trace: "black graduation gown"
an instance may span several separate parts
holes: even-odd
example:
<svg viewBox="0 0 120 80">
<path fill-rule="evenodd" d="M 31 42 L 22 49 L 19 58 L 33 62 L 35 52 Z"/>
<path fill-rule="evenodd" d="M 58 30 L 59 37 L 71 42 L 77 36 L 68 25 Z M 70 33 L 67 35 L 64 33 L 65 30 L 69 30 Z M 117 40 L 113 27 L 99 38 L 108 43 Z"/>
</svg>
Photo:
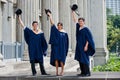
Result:
<svg viewBox="0 0 120 80">
<path fill-rule="evenodd" d="M 82 63 L 89 65 L 89 56 L 93 56 L 95 52 L 95 46 L 92 35 L 90 31 L 87 27 L 82 28 L 84 29 L 79 30 L 80 27 L 78 23 L 76 25 L 76 43 L 77 41 L 76 46 L 75 56 L 75 60 L 76 60 Z M 85 52 L 84 50 L 85 44 L 86 46 L 86 41 L 88 41 L 88 50 Z"/>
<path fill-rule="evenodd" d="M 59 68 L 60 66 L 60 61 L 64 63 L 65 64 L 66 57 L 68 52 L 68 45 L 69 47 L 68 37 L 67 33 L 58 31 L 58 30 L 54 24 L 51 28 L 51 30 L 49 44 L 51 44 L 51 51 L 50 64 L 54 66 L 55 66 L 55 60 L 58 60 L 59 62 Z"/>
<path fill-rule="evenodd" d="M 25 40 L 28 45 L 28 49 L 29 53 L 30 63 L 33 61 L 36 63 L 40 62 L 43 63 L 43 55 L 46 55 L 47 47 L 48 47 L 47 44 L 46 39 L 45 41 L 44 33 L 42 32 L 38 34 L 35 34 L 32 30 L 27 27 L 24 29 L 24 36 Z"/>
</svg>

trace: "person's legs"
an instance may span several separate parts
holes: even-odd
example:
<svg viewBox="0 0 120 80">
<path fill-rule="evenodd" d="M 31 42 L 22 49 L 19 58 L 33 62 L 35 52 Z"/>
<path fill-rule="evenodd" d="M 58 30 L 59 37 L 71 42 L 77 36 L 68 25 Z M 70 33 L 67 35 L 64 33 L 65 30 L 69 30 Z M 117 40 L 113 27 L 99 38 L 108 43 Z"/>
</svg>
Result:
<svg viewBox="0 0 120 80">
<path fill-rule="evenodd" d="M 81 75 L 84 74 L 84 67 L 83 63 L 79 62 L 81 73 Z"/>
<path fill-rule="evenodd" d="M 37 71 L 36 73 L 35 65 L 34 61 L 31 61 L 31 68 L 33 76 L 36 75 Z"/>
<path fill-rule="evenodd" d="M 64 71 L 64 63 L 62 62 L 60 62 L 61 67 L 61 71 L 60 75 L 63 75 Z"/>
<path fill-rule="evenodd" d="M 56 75 L 58 75 L 58 60 L 55 60 L 56 71 Z"/>
<path fill-rule="evenodd" d="M 40 63 L 39 61 L 40 70 L 42 75 L 47 75 L 46 71 L 45 70 L 43 63 Z"/>
<path fill-rule="evenodd" d="M 84 70 L 85 72 L 83 76 L 90 76 L 90 72 L 89 65 L 85 64 L 83 64 L 84 66 Z"/>
<path fill-rule="evenodd" d="M 90 74 L 90 69 L 89 65 L 86 64 L 86 74 L 90 75 L 88 74 Z"/>
</svg>

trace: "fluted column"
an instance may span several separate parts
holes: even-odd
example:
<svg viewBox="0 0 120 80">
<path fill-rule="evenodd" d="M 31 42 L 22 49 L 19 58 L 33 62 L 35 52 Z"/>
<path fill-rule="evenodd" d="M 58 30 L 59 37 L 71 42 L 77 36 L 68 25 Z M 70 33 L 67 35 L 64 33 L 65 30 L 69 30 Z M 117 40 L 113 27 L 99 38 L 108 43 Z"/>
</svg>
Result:
<svg viewBox="0 0 120 80">
<path fill-rule="evenodd" d="M 88 27 L 88 3 L 89 5 L 88 0 L 83 0 L 83 5 L 84 3 L 83 8 L 83 16 L 85 19 L 85 23 Z"/>
<path fill-rule="evenodd" d="M 95 40 L 96 52 L 94 58 L 95 65 L 101 65 L 105 64 L 108 58 L 107 43 L 107 37 L 106 33 L 107 35 L 106 31 L 107 32 L 106 28 L 107 30 L 106 25 L 106 13 L 105 0 L 88 0 L 88 1 L 90 4 L 88 8 L 89 12 L 90 10 L 89 14 L 89 18 L 90 28 L 93 34 L 94 40 Z"/>
<path fill-rule="evenodd" d="M 0 41 L 2 41 L 2 21 L 3 23 L 2 17 L 3 19 L 2 15 L 3 13 L 2 8 L 3 6 L 1 5 L 3 5 L 0 0 Z M 0 53 L 0 67 L 4 67 L 5 65 L 3 61 L 3 56 L 1 52 Z"/>
<path fill-rule="evenodd" d="M 14 34 L 16 30 L 15 29 L 14 21 L 15 21 L 14 17 L 13 13 L 14 14 L 13 2 L 11 1 L 9 1 L 5 3 L 1 3 L 3 4 L 2 9 L 3 7 L 2 11 L 3 9 L 2 14 L 3 12 L 2 17 L 2 26 L 5 26 L 3 27 L 2 27 L 2 31 L 1 31 L 3 35 L 4 33 L 4 36 L 2 36 L 2 40 L 5 42 L 15 42 L 16 40 L 16 36 L 15 38 L 16 34 Z"/>
<path fill-rule="evenodd" d="M 58 11 L 59 13 L 58 9 L 59 11 L 58 6 L 58 0 L 42 0 L 42 28 L 44 32 L 47 42 L 49 41 L 50 35 L 50 31 L 51 25 L 49 20 L 47 20 L 47 15 L 46 17 L 45 9 L 50 9 L 52 13 L 53 19 L 55 23 L 55 26 L 58 22 L 59 18 L 58 17 Z M 50 52 L 50 47 L 49 45 L 48 52 Z"/>
<path fill-rule="evenodd" d="M 0 3 L 0 41 L 2 41 L 2 14 L 1 5 L 1 1 Z M 3 57 L 1 53 L 0 54 L 0 66 L 1 68 L 2 64 L 1 65 Z"/>
<path fill-rule="evenodd" d="M 69 39 L 69 53 L 70 55 L 72 50 L 71 47 L 71 42 L 72 44 L 71 37 L 71 15 L 70 2 L 69 0 L 59 0 L 59 21 L 63 23 L 63 27 L 66 31 L 68 33 Z"/>
<path fill-rule="evenodd" d="M 1 5 L 1 1 L 0 3 L 0 41 L 2 41 L 2 12 L 1 7 L 2 9 Z"/>
<path fill-rule="evenodd" d="M 86 1 L 88 0 L 77 0 L 78 6 L 78 11 L 80 14 L 81 15 L 77 17 L 81 17 L 85 18 L 85 22 L 87 26 L 88 24 L 88 11 L 87 13 L 88 9 L 88 4 L 90 4 Z"/>
<path fill-rule="evenodd" d="M 83 11 L 84 9 L 83 5 L 84 7 L 84 0 L 77 0 L 78 8 L 79 14 L 80 12 L 80 17 L 83 17 L 84 13 Z"/>
<path fill-rule="evenodd" d="M 22 9 L 22 13 L 23 12 L 21 16 L 22 19 L 26 27 L 27 26 L 31 28 L 32 28 L 32 22 L 34 21 L 38 21 L 40 23 L 39 17 L 40 13 L 39 15 L 40 11 L 39 13 L 40 9 L 39 11 L 39 3 L 40 5 L 39 1 L 41 0 L 18 0 L 18 8 Z M 24 40 L 23 29 L 22 28 L 18 26 L 17 29 L 18 27 L 18 35 L 17 33 L 18 37 L 17 38 L 19 42 L 21 42 L 23 46 L 25 43 L 25 47 L 23 56 L 23 60 L 28 60 L 29 59 L 28 56 L 28 52 L 27 45 L 26 45 Z M 41 25 L 38 26 L 41 27 Z"/>
<path fill-rule="evenodd" d="M 76 25 L 73 20 L 72 17 L 72 13 L 71 15 L 71 21 L 70 25 L 71 31 L 71 44 L 72 52 L 75 52 L 76 42 Z M 71 5 L 76 4 L 77 4 L 77 0 L 70 0 Z M 77 17 L 77 16 L 76 15 L 76 17 Z"/>
</svg>

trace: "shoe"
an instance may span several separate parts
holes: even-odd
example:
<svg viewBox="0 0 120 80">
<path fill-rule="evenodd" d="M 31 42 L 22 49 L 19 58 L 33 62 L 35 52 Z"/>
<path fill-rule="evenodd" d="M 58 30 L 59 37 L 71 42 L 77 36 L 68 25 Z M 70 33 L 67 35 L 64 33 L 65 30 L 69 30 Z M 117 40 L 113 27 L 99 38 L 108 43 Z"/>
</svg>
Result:
<svg viewBox="0 0 120 80">
<path fill-rule="evenodd" d="M 34 73 L 33 76 L 36 76 L 36 73 Z"/>
<path fill-rule="evenodd" d="M 44 73 L 41 75 L 49 75 L 51 74 Z"/>
<path fill-rule="evenodd" d="M 77 76 L 81 76 L 81 77 L 85 74 L 77 74 Z"/>
<path fill-rule="evenodd" d="M 88 77 L 92 75 L 90 74 L 86 74 L 82 75 L 82 77 Z"/>
<path fill-rule="evenodd" d="M 59 76 L 59 74 L 56 74 L 56 76 Z"/>
</svg>

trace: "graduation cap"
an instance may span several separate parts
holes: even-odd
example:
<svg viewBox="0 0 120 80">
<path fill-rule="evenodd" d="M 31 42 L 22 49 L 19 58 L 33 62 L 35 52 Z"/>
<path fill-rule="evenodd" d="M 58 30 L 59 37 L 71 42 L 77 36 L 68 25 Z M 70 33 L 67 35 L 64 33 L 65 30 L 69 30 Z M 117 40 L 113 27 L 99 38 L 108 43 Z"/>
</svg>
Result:
<svg viewBox="0 0 120 80">
<path fill-rule="evenodd" d="M 22 14 L 22 10 L 21 9 L 17 9 L 15 12 L 17 16 L 18 14 L 18 16 Z"/>
<path fill-rule="evenodd" d="M 46 12 L 47 18 L 48 21 L 48 16 L 50 15 L 47 15 L 48 11 L 50 13 L 52 12 L 48 9 L 45 9 L 45 14 Z"/>
<path fill-rule="evenodd" d="M 74 4 L 69 7 L 72 9 L 70 10 L 75 11 L 75 12 L 79 17 L 80 14 L 78 12 L 78 5 L 76 4 Z"/>
<path fill-rule="evenodd" d="M 71 7 L 70 5 L 71 9 L 71 10 L 76 11 L 78 8 L 77 4 L 73 4 Z"/>
<path fill-rule="evenodd" d="M 45 10 L 46 15 L 49 11 L 50 14 L 52 12 L 48 9 L 45 9 Z"/>
</svg>

